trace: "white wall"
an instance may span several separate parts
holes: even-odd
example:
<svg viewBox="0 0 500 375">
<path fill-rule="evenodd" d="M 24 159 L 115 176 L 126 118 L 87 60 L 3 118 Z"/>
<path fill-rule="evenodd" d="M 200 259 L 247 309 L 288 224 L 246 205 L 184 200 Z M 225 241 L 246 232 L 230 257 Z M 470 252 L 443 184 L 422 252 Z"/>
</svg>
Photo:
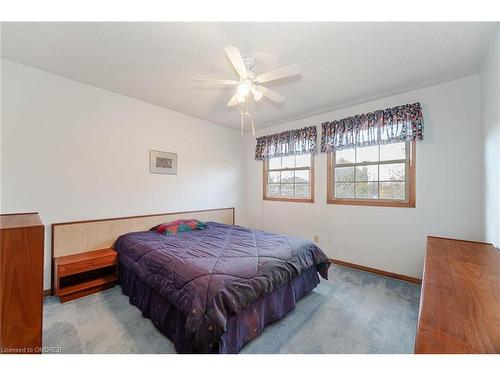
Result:
<svg viewBox="0 0 500 375">
<path fill-rule="evenodd" d="M 50 224 L 55 222 L 106 217 L 236 206 L 237 222 L 241 223 L 242 167 L 241 151 L 243 140 L 237 131 L 169 110 L 24 66 L 7 60 L 2 60 L 2 130 L 1 165 L 2 173 L 1 196 L 3 212 L 39 212 L 46 228 L 45 289 L 50 286 Z M 149 149 L 161 150 L 178 153 L 178 172 L 177 176 L 149 174 Z"/>
<path fill-rule="evenodd" d="M 318 134 L 322 122 L 338 119 L 375 110 L 418 101 L 422 104 L 425 124 L 424 141 L 417 145 L 416 156 L 416 208 L 398 208 L 326 205 L 326 154 L 316 154 L 315 159 L 315 204 L 262 201 L 262 162 L 253 160 L 255 140 L 252 136 L 246 136 L 245 167 L 246 198 L 249 226 L 311 238 L 317 233 L 320 237 L 320 246 L 330 257 L 401 274 L 417 277 L 421 276 L 427 234 L 475 240 L 483 240 L 481 196 L 482 192 L 480 116 L 479 111 L 479 79 L 476 75 L 470 77 L 366 103 L 265 129 L 259 132 L 258 136 L 311 125 L 318 125 Z M 331 95 L 336 95 L 333 87 Z"/>
<path fill-rule="evenodd" d="M 496 32 L 492 40 L 480 71 L 480 82 L 481 120 L 483 136 L 483 154 L 484 174 L 485 178 L 484 183 L 484 193 L 485 235 L 486 241 L 493 243 L 495 246 L 500 247 L 500 133 L 500 26 L 497 26 Z"/>
</svg>

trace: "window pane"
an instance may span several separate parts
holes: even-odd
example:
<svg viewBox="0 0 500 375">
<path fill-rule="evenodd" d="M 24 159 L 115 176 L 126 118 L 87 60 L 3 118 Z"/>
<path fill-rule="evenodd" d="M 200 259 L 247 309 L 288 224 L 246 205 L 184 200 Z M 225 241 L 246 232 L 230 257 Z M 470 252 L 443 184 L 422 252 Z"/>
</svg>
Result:
<svg viewBox="0 0 500 375">
<path fill-rule="evenodd" d="M 268 183 L 272 184 L 273 183 L 279 183 L 280 181 L 280 172 L 278 171 L 276 172 L 269 172 L 269 174 Z"/>
<path fill-rule="evenodd" d="M 404 201 L 408 199 L 407 184 L 408 163 L 407 158 L 410 145 L 406 141 L 392 144 L 371 146 L 341 150 L 334 153 L 333 168 L 334 177 L 333 198 L 340 199 L 376 200 L 381 199 L 385 200 Z M 345 164 L 355 164 L 349 167 Z"/>
<path fill-rule="evenodd" d="M 295 197 L 300 198 L 308 198 L 310 197 L 309 188 L 309 184 L 296 184 L 295 187 Z"/>
<path fill-rule="evenodd" d="M 296 158 L 296 166 L 297 168 L 304 167 L 309 167 L 311 163 L 311 155 L 309 154 L 305 154 L 301 155 L 297 155 Z"/>
<path fill-rule="evenodd" d="M 369 147 L 364 147 L 356 148 L 356 161 L 357 163 L 366 162 L 375 162 L 379 160 L 379 150 L 378 146 L 367 146 Z"/>
<path fill-rule="evenodd" d="M 291 171 L 281 171 L 281 183 L 293 183 L 294 181 L 294 172 L 293 170 Z"/>
<path fill-rule="evenodd" d="M 378 179 L 378 165 L 370 165 L 368 166 L 360 166 L 356 167 L 356 181 L 377 181 Z"/>
<path fill-rule="evenodd" d="M 273 158 L 269 159 L 269 169 L 280 169 L 281 167 L 281 157 L 276 157 L 278 158 Z"/>
<path fill-rule="evenodd" d="M 295 182 L 298 183 L 308 183 L 309 181 L 309 170 L 296 170 L 295 173 Z"/>
<path fill-rule="evenodd" d="M 394 143 L 396 144 L 392 144 L 382 145 L 380 147 L 380 160 L 382 161 L 395 160 L 402 160 L 406 158 L 406 144 L 404 143 Z"/>
<path fill-rule="evenodd" d="M 282 168 L 294 168 L 295 166 L 295 155 L 291 155 L 291 156 L 282 157 Z"/>
<path fill-rule="evenodd" d="M 281 187 L 281 196 L 292 197 L 294 196 L 294 185 L 292 184 L 282 184 Z"/>
<path fill-rule="evenodd" d="M 380 181 L 405 181 L 405 163 L 398 163 L 396 164 L 380 164 Z"/>
<path fill-rule="evenodd" d="M 276 184 L 271 184 L 269 185 L 268 186 L 268 196 L 279 196 L 280 194 L 280 185 Z"/>
<path fill-rule="evenodd" d="M 310 198 L 312 193 L 311 191 L 312 157 L 311 153 L 302 155 L 293 155 L 285 157 L 280 157 L 272 158 L 267 161 L 267 184 L 265 187 L 266 196 L 271 198 Z M 298 170 L 296 168 L 306 168 Z"/>
<path fill-rule="evenodd" d="M 354 167 L 338 167 L 340 168 L 335 168 L 335 181 L 338 182 L 350 182 L 354 180 Z"/>
<path fill-rule="evenodd" d="M 337 164 L 341 164 L 354 163 L 355 161 L 355 149 L 353 148 L 349 149 L 339 150 L 335 152 L 335 163 Z"/>
<path fill-rule="evenodd" d="M 335 183 L 334 196 L 336 198 L 343 199 L 350 198 L 354 198 L 354 183 L 350 182 L 352 183 Z"/>
<path fill-rule="evenodd" d="M 358 182 L 356 183 L 355 184 L 355 194 L 356 198 L 369 199 L 367 198 L 373 199 L 377 199 L 378 197 L 378 183 L 376 182 Z"/>
<path fill-rule="evenodd" d="M 405 182 L 380 182 L 380 199 L 384 199 L 405 200 Z"/>
</svg>

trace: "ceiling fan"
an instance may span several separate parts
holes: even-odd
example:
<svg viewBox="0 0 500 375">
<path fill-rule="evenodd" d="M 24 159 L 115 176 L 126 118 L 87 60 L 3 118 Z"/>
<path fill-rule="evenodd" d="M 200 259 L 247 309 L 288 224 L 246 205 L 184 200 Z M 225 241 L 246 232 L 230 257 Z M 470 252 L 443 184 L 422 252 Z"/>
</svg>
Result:
<svg viewBox="0 0 500 375">
<path fill-rule="evenodd" d="M 233 46 L 227 46 L 224 50 L 239 76 L 239 80 L 213 79 L 197 79 L 194 81 L 218 85 L 226 85 L 237 86 L 237 90 L 227 104 L 230 108 L 239 104 L 242 117 L 242 133 L 243 131 L 243 118 L 247 115 L 251 120 L 251 116 L 248 112 L 248 99 L 250 92 L 256 102 L 260 101 L 264 97 L 265 97 L 277 103 L 284 103 L 285 97 L 262 85 L 263 83 L 301 74 L 301 66 L 297 64 L 293 64 L 258 75 L 252 70 L 256 62 L 253 57 L 242 57 L 239 49 Z M 246 112 L 243 109 L 242 104 L 247 104 Z M 252 120 L 252 129 L 254 133 L 253 122 Z"/>
</svg>

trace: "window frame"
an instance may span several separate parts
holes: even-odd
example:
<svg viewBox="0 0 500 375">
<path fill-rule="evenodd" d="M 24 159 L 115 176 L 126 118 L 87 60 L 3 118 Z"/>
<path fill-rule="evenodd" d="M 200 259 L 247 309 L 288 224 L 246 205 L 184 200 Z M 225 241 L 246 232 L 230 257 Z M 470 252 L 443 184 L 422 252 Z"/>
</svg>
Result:
<svg viewBox="0 0 500 375">
<path fill-rule="evenodd" d="M 334 193 L 335 175 L 334 171 L 335 163 L 335 151 L 328 152 L 327 159 L 327 204 L 344 205 L 375 206 L 389 207 L 416 208 L 416 144 L 415 140 L 410 142 L 405 142 L 408 144 L 407 151 L 407 155 L 405 159 L 406 169 L 406 182 L 407 196 L 405 200 L 372 199 L 356 198 L 339 199 L 334 197 Z M 381 162 L 369 162 L 348 164 L 347 166 L 379 165 L 382 164 L 392 164 L 394 160 Z"/>
<path fill-rule="evenodd" d="M 309 170 L 309 184 L 310 198 L 279 197 L 273 196 L 267 196 L 268 177 L 269 167 L 269 159 L 263 161 L 263 200 L 272 201 L 292 202 L 303 203 L 314 203 L 314 154 L 310 153 L 311 160 L 309 169 L 305 167 L 295 168 L 288 168 L 274 169 L 270 171 L 303 170 Z"/>
</svg>

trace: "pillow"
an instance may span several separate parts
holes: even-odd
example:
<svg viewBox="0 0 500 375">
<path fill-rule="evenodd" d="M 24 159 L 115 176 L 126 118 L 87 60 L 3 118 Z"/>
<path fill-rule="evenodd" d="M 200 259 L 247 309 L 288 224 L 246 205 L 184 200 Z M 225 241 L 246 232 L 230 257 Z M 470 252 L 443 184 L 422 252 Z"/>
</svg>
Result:
<svg viewBox="0 0 500 375">
<path fill-rule="evenodd" d="M 151 229 L 166 235 L 170 235 L 182 232 L 189 232 L 189 231 L 205 229 L 207 228 L 207 224 L 201 221 L 194 219 L 190 219 L 186 220 L 177 220 L 161 224 Z"/>
</svg>

